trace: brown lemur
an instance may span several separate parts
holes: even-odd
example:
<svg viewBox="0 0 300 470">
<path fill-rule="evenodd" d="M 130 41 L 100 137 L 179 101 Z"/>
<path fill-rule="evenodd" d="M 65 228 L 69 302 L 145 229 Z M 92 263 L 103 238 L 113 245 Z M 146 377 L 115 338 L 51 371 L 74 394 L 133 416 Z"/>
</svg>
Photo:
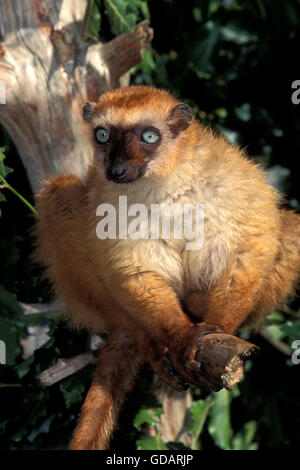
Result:
<svg viewBox="0 0 300 470">
<path fill-rule="evenodd" d="M 264 171 L 247 157 L 245 153 L 197 122 L 190 109 L 166 91 L 144 86 L 132 86 L 113 90 L 101 96 L 97 103 L 87 103 L 83 109 L 83 116 L 89 126 L 95 149 L 93 161 L 86 176 L 81 180 L 72 175 L 61 175 L 48 179 L 36 200 L 38 218 L 36 230 L 37 240 L 37 259 L 44 264 L 57 296 L 62 299 L 73 322 L 97 332 L 108 332 L 109 338 L 105 354 L 100 357 L 71 447 L 75 449 L 107 448 L 126 391 L 131 388 L 141 364 L 146 360 L 164 381 L 179 390 L 185 389 L 188 383 L 208 389 L 215 385 L 199 373 L 199 363 L 194 360 L 197 346 L 203 334 L 220 330 L 232 335 L 241 324 L 257 325 L 275 305 L 292 295 L 298 279 L 300 266 L 300 217 L 292 211 L 283 209 L 280 195 L 267 181 Z M 149 211 L 152 204 L 169 205 L 201 204 L 204 208 L 203 243 L 199 250 L 187 250 L 185 237 L 176 238 L 173 231 L 169 239 L 145 237 L 138 239 L 122 237 L 99 239 L 96 232 L 99 219 L 97 209 L 100 204 L 111 204 L 118 208 L 119 196 L 125 196 L 128 205 L 143 204 Z"/>
</svg>

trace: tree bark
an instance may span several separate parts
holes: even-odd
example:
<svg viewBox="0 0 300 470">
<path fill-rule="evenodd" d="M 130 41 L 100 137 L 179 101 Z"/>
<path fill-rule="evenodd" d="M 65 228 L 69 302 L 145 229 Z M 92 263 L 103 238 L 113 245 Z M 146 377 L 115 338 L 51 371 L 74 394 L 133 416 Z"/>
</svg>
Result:
<svg viewBox="0 0 300 470">
<path fill-rule="evenodd" d="M 85 367 L 90 364 L 94 364 L 96 361 L 96 359 L 92 352 L 85 352 L 69 359 L 59 359 L 57 363 L 53 366 L 44 371 L 40 375 L 40 380 L 42 384 L 46 386 L 50 386 L 77 372 Z"/>
<path fill-rule="evenodd" d="M 201 367 L 200 373 L 214 382 L 217 388 L 224 388 L 228 390 L 232 390 L 242 378 L 244 373 L 244 362 L 258 353 L 259 349 L 258 347 L 242 339 L 232 335 L 226 334 L 214 333 L 205 336 L 201 339 L 196 356 L 196 360 L 200 363 Z"/>
</svg>

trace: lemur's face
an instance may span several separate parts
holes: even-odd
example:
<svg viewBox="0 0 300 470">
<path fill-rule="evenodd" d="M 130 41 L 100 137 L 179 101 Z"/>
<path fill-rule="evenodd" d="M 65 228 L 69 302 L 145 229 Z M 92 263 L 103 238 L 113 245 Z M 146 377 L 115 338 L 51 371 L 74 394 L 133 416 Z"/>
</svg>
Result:
<svg viewBox="0 0 300 470">
<path fill-rule="evenodd" d="M 90 124 L 95 144 L 95 156 L 96 164 L 104 165 L 106 178 L 116 183 L 128 183 L 143 177 L 168 175 L 168 169 L 173 170 L 178 158 L 178 140 L 183 132 L 189 127 L 192 117 L 190 110 L 187 105 L 178 103 L 174 98 L 166 92 L 148 87 L 125 87 L 102 95 L 98 103 L 86 103 L 83 109 L 84 119 Z"/>
<path fill-rule="evenodd" d="M 94 129 L 94 138 L 99 152 L 103 154 L 106 173 L 106 178 L 117 183 L 127 183 L 135 180 L 145 174 L 149 162 L 156 157 L 159 149 L 162 143 L 162 136 L 160 130 L 151 123 L 141 122 L 131 126 L 114 125 L 106 123 L 104 128 L 101 124 Z"/>
</svg>

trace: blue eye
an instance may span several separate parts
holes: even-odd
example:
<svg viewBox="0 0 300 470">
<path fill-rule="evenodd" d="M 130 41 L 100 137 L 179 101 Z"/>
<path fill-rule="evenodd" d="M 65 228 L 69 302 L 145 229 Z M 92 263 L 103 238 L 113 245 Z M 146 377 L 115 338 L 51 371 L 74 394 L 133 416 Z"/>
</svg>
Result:
<svg viewBox="0 0 300 470">
<path fill-rule="evenodd" d="M 98 128 L 97 130 L 96 128 L 94 135 L 97 142 L 103 144 L 108 142 L 110 138 L 110 132 L 103 128 Z"/>
<path fill-rule="evenodd" d="M 152 130 L 147 130 L 142 133 L 142 139 L 145 143 L 150 144 L 154 144 L 158 141 L 160 137 L 158 133 Z"/>
</svg>

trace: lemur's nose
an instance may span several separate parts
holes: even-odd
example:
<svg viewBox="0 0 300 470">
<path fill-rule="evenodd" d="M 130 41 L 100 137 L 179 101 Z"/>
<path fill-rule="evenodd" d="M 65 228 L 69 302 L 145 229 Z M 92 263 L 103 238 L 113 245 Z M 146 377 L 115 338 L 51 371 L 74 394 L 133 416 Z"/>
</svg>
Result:
<svg viewBox="0 0 300 470">
<path fill-rule="evenodd" d="M 108 169 L 107 174 L 108 179 L 117 180 L 119 181 L 124 179 L 127 175 L 127 169 L 122 166 L 121 164 L 117 164 Z"/>
</svg>

